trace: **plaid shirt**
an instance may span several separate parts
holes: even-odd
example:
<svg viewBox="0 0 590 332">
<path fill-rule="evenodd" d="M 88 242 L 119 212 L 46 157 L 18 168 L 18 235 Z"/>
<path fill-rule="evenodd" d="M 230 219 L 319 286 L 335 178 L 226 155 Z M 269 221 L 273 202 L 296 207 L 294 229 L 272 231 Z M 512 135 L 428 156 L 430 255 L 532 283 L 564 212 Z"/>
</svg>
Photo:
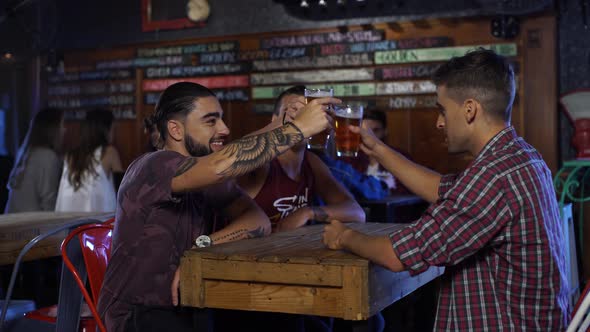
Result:
<svg viewBox="0 0 590 332">
<path fill-rule="evenodd" d="M 430 265 L 447 266 L 441 285 L 435 330 L 458 331 L 562 331 L 566 323 L 568 308 L 565 254 L 563 250 L 565 242 L 550 172 L 539 153 L 515 133 L 511 126 L 497 134 L 485 147 L 469 167 L 460 174 L 443 176 L 439 186 L 439 200 L 430 206 L 420 219 L 408 227 L 390 235 L 393 248 L 404 265 L 412 275 L 425 271 Z"/>
</svg>

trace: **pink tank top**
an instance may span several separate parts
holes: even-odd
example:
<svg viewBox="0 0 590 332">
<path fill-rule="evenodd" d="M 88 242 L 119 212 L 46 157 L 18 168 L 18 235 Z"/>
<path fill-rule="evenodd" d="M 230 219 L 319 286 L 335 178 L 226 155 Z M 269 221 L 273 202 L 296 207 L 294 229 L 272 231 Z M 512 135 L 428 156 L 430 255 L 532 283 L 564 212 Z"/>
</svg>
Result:
<svg viewBox="0 0 590 332">
<path fill-rule="evenodd" d="M 258 205 L 262 208 L 269 218 L 274 229 L 278 222 L 301 207 L 312 205 L 315 196 L 314 189 L 314 180 L 312 170 L 307 159 L 307 152 L 305 152 L 304 158 L 302 163 L 301 174 L 299 181 L 295 181 L 288 177 L 276 158 L 271 161 L 268 175 L 264 184 L 259 192 L 254 199 Z"/>
</svg>

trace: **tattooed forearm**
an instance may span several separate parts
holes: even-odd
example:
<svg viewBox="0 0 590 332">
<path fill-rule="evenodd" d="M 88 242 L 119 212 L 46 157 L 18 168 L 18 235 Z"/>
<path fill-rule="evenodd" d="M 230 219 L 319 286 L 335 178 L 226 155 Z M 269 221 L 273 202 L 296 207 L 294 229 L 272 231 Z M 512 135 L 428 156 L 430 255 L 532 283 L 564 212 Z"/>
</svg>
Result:
<svg viewBox="0 0 590 332">
<path fill-rule="evenodd" d="M 264 227 L 259 227 L 252 230 L 244 229 L 240 229 L 229 233 L 220 237 L 216 237 L 212 239 L 214 243 L 232 241 L 242 239 L 261 237 L 264 236 Z"/>
<path fill-rule="evenodd" d="M 219 237 L 212 238 L 213 242 L 213 243 L 217 243 L 222 242 L 231 241 L 243 238 L 243 235 L 248 231 L 245 229 L 240 229 L 235 231 L 234 231 Z"/>
<path fill-rule="evenodd" d="M 313 214 L 314 214 L 313 218 L 315 221 L 319 221 L 323 222 L 328 221 L 329 217 L 329 215 L 320 207 L 312 207 Z"/>
<path fill-rule="evenodd" d="M 263 237 L 265 234 L 264 226 L 263 228 L 262 226 L 255 229 L 248 231 L 248 233 L 247 238 L 254 238 Z"/>
<path fill-rule="evenodd" d="M 235 159 L 231 166 L 222 171 L 220 175 L 232 177 L 239 176 L 258 168 L 271 160 L 281 153 L 304 139 L 302 132 L 296 126 L 289 122 L 283 126 L 258 135 L 245 137 L 235 141 L 227 145 L 222 152 L 226 157 Z"/>
<path fill-rule="evenodd" d="M 178 167 L 174 176 L 176 177 L 181 175 L 186 172 L 197 163 L 197 159 L 192 157 L 187 159 Z"/>
</svg>

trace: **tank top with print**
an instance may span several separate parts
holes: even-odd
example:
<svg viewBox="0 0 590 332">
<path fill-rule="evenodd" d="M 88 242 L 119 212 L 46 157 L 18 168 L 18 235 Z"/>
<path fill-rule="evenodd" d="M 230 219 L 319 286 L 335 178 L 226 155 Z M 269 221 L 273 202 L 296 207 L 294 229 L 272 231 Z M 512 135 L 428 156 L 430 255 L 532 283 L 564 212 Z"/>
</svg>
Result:
<svg viewBox="0 0 590 332">
<path fill-rule="evenodd" d="M 303 160 L 299 180 L 295 181 L 288 176 L 284 171 L 278 159 L 271 160 L 270 168 L 265 182 L 261 189 L 254 199 L 256 203 L 260 206 L 269 218 L 274 229 L 278 222 L 298 209 L 312 204 L 315 195 L 314 190 L 314 180 L 312 170 L 309 164 L 306 150 Z"/>
</svg>

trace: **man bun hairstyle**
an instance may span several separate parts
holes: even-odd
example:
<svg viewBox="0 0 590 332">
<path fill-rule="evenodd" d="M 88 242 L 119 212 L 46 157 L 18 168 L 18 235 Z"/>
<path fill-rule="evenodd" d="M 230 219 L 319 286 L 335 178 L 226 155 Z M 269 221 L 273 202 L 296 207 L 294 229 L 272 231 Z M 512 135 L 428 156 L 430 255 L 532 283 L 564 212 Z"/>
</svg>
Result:
<svg viewBox="0 0 590 332">
<path fill-rule="evenodd" d="M 209 89 L 199 84 L 190 82 L 180 82 L 171 85 L 163 91 L 156 105 L 154 113 L 151 120 L 156 124 L 162 140 L 165 140 L 168 134 L 167 127 L 167 122 L 172 119 L 180 120 L 184 120 L 189 113 L 194 110 L 194 104 L 199 98 L 206 97 L 215 97 L 215 94 Z"/>
</svg>

